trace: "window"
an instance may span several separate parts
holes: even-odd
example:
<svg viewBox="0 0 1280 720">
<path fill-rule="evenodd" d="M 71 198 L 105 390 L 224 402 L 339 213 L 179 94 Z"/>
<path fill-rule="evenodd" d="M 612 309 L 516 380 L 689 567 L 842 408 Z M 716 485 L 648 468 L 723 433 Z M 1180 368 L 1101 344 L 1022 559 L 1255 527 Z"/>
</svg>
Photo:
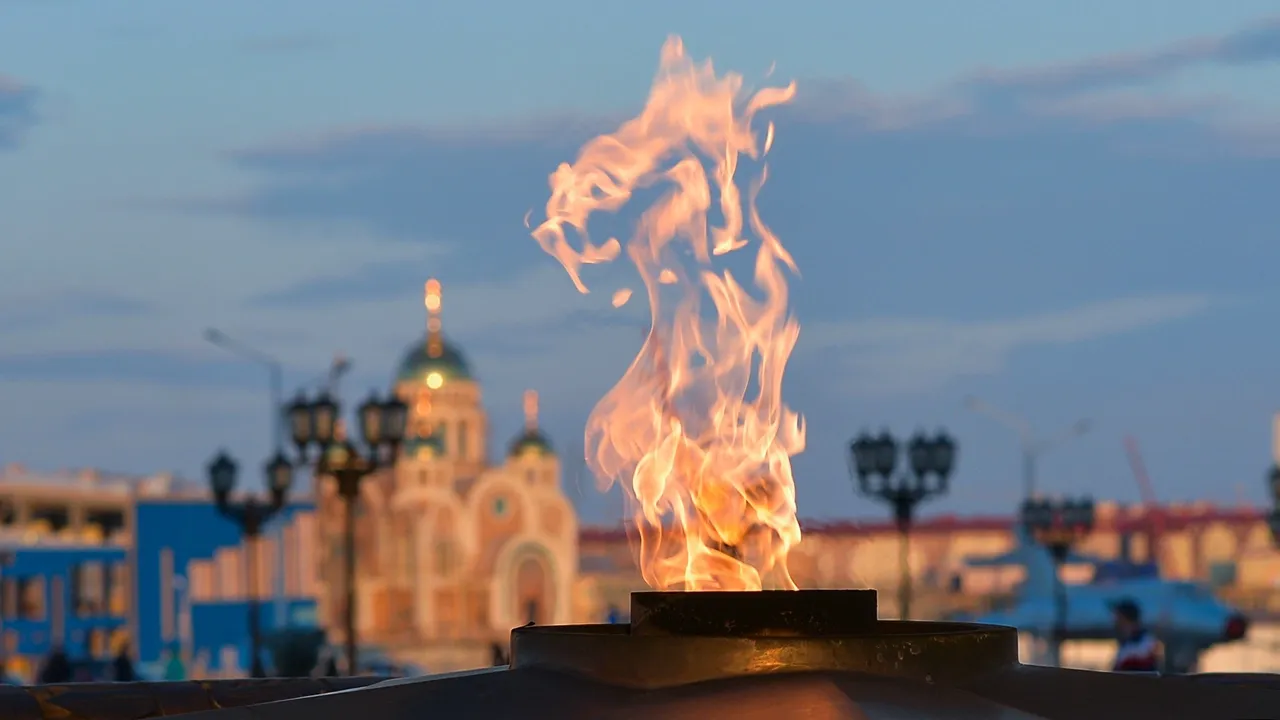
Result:
<svg viewBox="0 0 1280 720">
<path fill-rule="evenodd" d="M 64 506 L 49 506 L 51 507 L 36 508 L 32 513 L 32 518 L 34 522 L 42 522 L 49 532 L 57 533 L 68 527 L 69 521 L 69 510 Z"/>
<path fill-rule="evenodd" d="M 493 507 L 493 511 L 495 515 L 500 517 L 506 514 L 507 510 L 507 500 L 503 497 L 499 497 L 494 500 Z"/>
<path fill-rule="evenodd" d="M 420 470 L 418 474 L 419 484 L 423 486 L 428 485 L 429 479 L 428 472 L 425 470 Z"/>
<path fill-rule="evenodd" d="M 27 620 L 45 620 L 46 613 L 45 581 L 43 577 L 26 577 L 18 579 L 18 597 L 19 605 L 17 617 Z"/>
<path fill-rule="evenodd" d="M 402 565 L 401 572 L 404 579 L 411 582 L 417 573 L 415 554 L 415 539 L 413 533 L 410 533 L 408 538 L 401 540 L 400 547 L 400 553 Z"/>
<path fill-rule="evenodd" d="M 125 525 L 125 520 L 123 512 L 103 509 L 87 512 L 86 523 L 100 528 L 104 538 L 110 539 L 113 534 L 123 529 Z"/>
<path fill-rule="evenodd" d="M 457 439 L 458 456 L 464 460 L 468 458 L 468 424 L 464 421 L 459 421 L 457 428 L 458 441 Z"/>
<path fill-rule="evenodd" d="M 107 599 L 109 614 L 118 617 L 123 616 L 127 613 L 128 595 L 130 581 L 128 564 L 124 562 L 116 562 L 111 565 L 111 576 L 108 584 Z"/>
<path fill-rule="evenodd" d="M 96 628 L 88 630 L 88 638 L 87 645 L 90 657 L 95 658 L 104 658 L 110 656 L 109 638 L 108 631 L 102 628 Z"/>
<path fill-rule="evenodd" d="M 73 567 L 71 571 L 71 600 L 75 614 L 80 617 L 100 615 L 107 606 L 106 589 L 106 568 L 102 562 L 85 562 Z"/>
<path fill-rule="evenodd" d="M 450 540 L 438 540 L 435 547 L 436 555 L 436 573 L 440 576 L 448 576 L 453 573 L 455 560 L 453 546 Z"/>
</svg>

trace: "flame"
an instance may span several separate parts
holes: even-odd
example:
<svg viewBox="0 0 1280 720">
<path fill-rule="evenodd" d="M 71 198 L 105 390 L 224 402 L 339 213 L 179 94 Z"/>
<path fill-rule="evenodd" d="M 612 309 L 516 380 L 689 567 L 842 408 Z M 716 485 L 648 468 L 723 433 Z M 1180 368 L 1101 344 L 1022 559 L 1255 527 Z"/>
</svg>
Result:
<svg viewBox="0 0 1280 720">
<path fill-rule="evenodd" d="M 598 211 L 618 211 L 637 189 L 666 183 L 671 189 L 644 212 L 626 249 L 646 288 L 653 321 L 638 357 L 589 417 L 585 434 L 587 462 L 605 490 L 618 481 L 626 489 L 639 539 L 639 564 L 647 584 L 659 590 L 752 590 L 796 587 L 787 569 L 787 553 L 800 541 L 790 457 L 805 448 L 804 422 L 781 401 L 782 376 L 800 327 L 789 313 L 786 268 L 796 273 L 795 262 L 759 216 L 754 199 L 766 176 L 763 170 L 744 200 L 734 178 L 740 155 L 759 160 L 773 140 L 772 125 L 761 144 L 750 126 L 756 111 L 790 101 L 796 85 L 762 89 L 743 99 L 741 76 L 730 73 L 718 78 L 710 61 L 696 63 L 686 56 L 681 39 L 672 36 L 662 48 L 660 68 L 643 112 L 614 132 L 588 141 L 573 164 L 561 164 L 551 176 L 545 221 L 531 232 L 542 248 L 562 264 L 581 293 L 589 292 L 580 275 L 582 265 L 612 261 L 623 249 L 616 238 L 596 246 L 585 232 L 588 217 Z M 728 270 L 713 269 L 712 259 L 749 246 L 755 244 L 754 279 L 760 299 L 750 295 Z M 704 294 L 714 306 L 714 329 L 701 316 Z M 716 227 L 707 218 L 714 205 L 724 222 Z M 574 229 L 581 248 L 571 245 L 565 232 Z M 753 231 L 754 241 L 744 237 L 744 222 Z M 614 305 L 631 294 L 619 290 Z"/>
</svg>

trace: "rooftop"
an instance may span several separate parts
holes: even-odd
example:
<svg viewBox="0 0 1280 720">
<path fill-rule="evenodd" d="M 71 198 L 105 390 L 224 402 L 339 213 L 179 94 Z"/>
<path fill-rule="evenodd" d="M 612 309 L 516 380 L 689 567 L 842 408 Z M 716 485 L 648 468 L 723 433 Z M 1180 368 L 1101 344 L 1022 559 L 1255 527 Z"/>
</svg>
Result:
<svg viewBox="0 0 1280 720">
<path fill-rule="evenodd" d="M 179 478 L 169 473 L 158 473 L 142 476 L 111 473 L 91 468 L 62 470 L 44 473 L 33 471 L 18 463 L 11 463 L 0 469 L 0 488 L 49 489 L 56 488 L 65 490 L 69 493 L 136 495 L 147 497 L 166 496 L 191 496 L 207 494 L 207 488 L 202 484 Z"/>
</svg>

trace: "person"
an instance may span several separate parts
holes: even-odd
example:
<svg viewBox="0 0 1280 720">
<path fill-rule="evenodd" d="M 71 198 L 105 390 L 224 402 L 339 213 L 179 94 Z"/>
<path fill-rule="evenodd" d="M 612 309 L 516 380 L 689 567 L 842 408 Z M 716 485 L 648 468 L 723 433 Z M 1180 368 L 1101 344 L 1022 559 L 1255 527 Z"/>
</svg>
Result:
<svg viewBox="0 0 1280 720">
<path fill-rule="evenodd" d="M 1125 597 L 1111 606 L 1113 614 L 1118 643 L 1117 653 L 1112 668 L 1112 672 L 1157 672 L 1159 668 L 1159 645 L 1154 635 L 1143 625 L 1141 609 L 1134 600 Z"/>
<path fill-rule="evenodd" d="M 129 654 L 129 644 L 122 644 L 117 654 L 113 660 L 113 679 L 117 682 L 134 682 L 138 679 Z"/>
<path fill-rule="evenodd" d="M 500 643 L 495 641 L 491 643 L 491 647 L 492 665 L 496 667 L 509 664 L 509 660 L 505 651 Z"/>
<path fill-rule="evenodd" d="M 313 672 L 313 676 L 322 677 L 335 677 L 339 676 L 339 671 L 337 663 L 336 654 L 332 647 L 326 645 L 321 648 L 316 666 Z"/>
<path fill-rule="evenodd" d="M 71 682 L 73 678 L 73 668 L 65 649 L 61 646 L 55 646 L 47 657 L 39 672 L 38 679 L 38 684 L 55 684 Z"/>
<path fill-rule="evenodd" d="M 186 679 L 186 671 L 184 663 L 182 661 L 180 648 L 177 643 L 171 643 L 167 649 L 167 657 L 163 672 L 163 679 L 166 681 L 178 681 Z"/>
</svg>

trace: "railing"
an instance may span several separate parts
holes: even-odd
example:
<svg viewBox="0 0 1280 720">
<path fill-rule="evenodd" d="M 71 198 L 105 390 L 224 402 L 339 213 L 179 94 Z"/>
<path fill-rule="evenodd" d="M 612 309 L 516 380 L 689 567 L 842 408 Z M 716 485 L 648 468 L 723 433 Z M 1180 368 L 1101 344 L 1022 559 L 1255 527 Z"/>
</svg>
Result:
<svg viewBox="0 0 1280 720">
<path fill-rule="evenodd" d="M 384 679 L 376 677 L 350 678 L 297 678 L 125 683 L 82 683 L 34 686 L 0 686 L 0 720 L 137 720 L 290 699 L 368 686 Z"/>
</svg>

